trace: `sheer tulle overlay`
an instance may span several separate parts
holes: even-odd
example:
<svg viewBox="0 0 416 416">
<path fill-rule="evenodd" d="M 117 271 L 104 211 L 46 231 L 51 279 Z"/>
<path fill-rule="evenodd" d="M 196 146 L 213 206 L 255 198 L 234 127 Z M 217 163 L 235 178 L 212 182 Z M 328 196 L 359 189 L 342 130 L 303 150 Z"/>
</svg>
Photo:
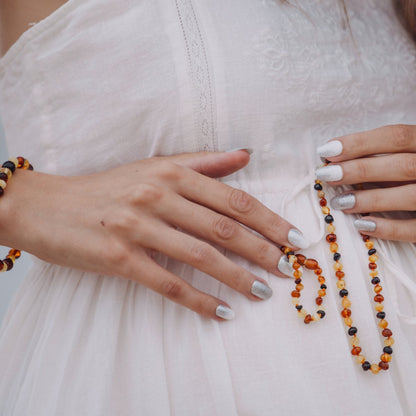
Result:
<svg viewBox="0 0 416 416">
<path fill-rule="evenodd" d="M 0 61 L 0 108 L 11 155 L 24 154 L 40 171 L 70 175 L 96 172 L 146 157 L 202 150 L 223 150 L 244 146 L 255 149 L 248 167 L 222 181 L 247 191 L 300 228 L 315 243 L 303 253 L 320 260 L 328 278 L 327 315 L 320 323 L 307 326 L 298 318 L 290 299 L 294 280 L 277 278 L 229 252 L 224 254 L 266 279 L 274 290 L 273 298 L 257 304 L 200 272 L 160 255 L 157 261 L 198 288 L 225 299 L 237 313 L 233 322 L 213 322 L 165 299 L 132 280 L 81 272 L 36 261 L 11 303 L 0 333 L 0 414 L 5 415 L 277 415 L 412 415 L 415 411 L 413 395 L 416 387 L 416 311 L 415 246 L 408 243 L 377 242 L 387 318 L 396 338 L 391 369 L 376 376 L 363 372 L 350 355 L 350 345 L 340 313 L 340 301 L 315 196 L 311 188 L 317 163 L 316 147 L 332 137 L 394 123 L 416 124 L 416 50 L 394 15 L 390 1 L 347 1 L 351 31 L 337 2 L 321 0 L 283 2 L 270 0 L 182 0 L 126 1 L 70 0 L 51 15 L 27 30 Z M 364 353 L 373 362 L 378 362 L 383 344 L 373 307 L 373 293 L 369 283 L 366 249 L 352 225 L 353 217 L 334 211 L 353 312 Z M 304 307 L 312 310 L 317 284 L 313 278 L 305 278 Z M 330 197 L 342 189 L 330 189 Z"/>
</svg>

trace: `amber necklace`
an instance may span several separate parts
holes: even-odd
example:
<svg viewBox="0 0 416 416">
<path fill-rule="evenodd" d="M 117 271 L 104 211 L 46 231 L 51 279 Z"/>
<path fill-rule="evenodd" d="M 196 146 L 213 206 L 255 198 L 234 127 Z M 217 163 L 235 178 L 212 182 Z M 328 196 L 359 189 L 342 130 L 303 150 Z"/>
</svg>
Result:
<svg viewBox="0 0 416 416">
<path fill-rule="evenodd" d="M 317 192 L 321 209 L 326 225 L 326 240 L 329 244 L 329 248 L 334 260 L 334 269 L 340 296 L 342 300 L 342 306 L 341 315 L 347 328 L 347 332 L 351 339 L 351 352 L 364 371 L 371 370 L 375 375 L 381 370 L 388 370 L 393 351 L 392 346 L 394 342 L 391 331 L 388 327 L 388 323 L 385 319 L 386 315 L 384 311 L 382 288 L 378 274 L 376 261 L 378 260 L 377 252 L 372 241 L 368 235 L 361 236 L 368 251 L 369 273 L 375 294 L 374 298 L 376 315 L 379 320 L 378 326 L 382 329 L 382 336 L 385 337 L 383 352 L 380 358 L 380 362 L 371 364 L 362 353 L 357 335 L 358 329 L 353 324 L 351 316 L 351 302 L 348 298 L 348 292 L 346 288 L 345 275 L 341 261 L 341 255 L 338 250 L 337 237 L 335 233 L 334 219 L 327 204 L 321 180 L 315 180 L 314 188 Z M 317 322 L 325 317 L 325 312 L 321 306 L 327 290 L 324 277 L 317 261 L 306 257 L 300 253 L 296 254 L 291 248 L 285 246 L 280 249 L 287 257 L 293 268 L 296 287 L 291 293 L 292 299 L 299 316 L 303 319 L 305 324 Z M 301 266 L 314 271 L 320 285 L 315 301 L 319 308 L 314 315 L 308 313 L 300 303 L 301 292 L 303 288 Z"/>
</svg>

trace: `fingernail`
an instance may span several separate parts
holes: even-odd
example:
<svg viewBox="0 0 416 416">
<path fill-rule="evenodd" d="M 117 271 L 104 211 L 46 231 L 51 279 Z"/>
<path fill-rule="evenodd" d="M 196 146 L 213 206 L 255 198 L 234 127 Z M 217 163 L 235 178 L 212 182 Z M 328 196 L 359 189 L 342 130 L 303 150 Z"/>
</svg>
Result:
<svg viewBox="0 0 416 416">
<path fill-rule="evenodd" d="M 341 154 L 343 149 L 343 146 L 341 141 L 337 140 L 332 140 L 334 141 L 327 142 L 326 144 L 322 145 L 317 148 L 317 154 L 321 157 L 328 157 L 337 156 Z"/>
<path fill-rule="evenodd" d="M 352 194 L 348 194 L 340 195 L 335 197 L 330 200 L 330 204 L 333 209 L 341 210 L 353 208 L 354 207 L 356 202 L 356 198 L 354 194 L 350 193 Z"/>
<path fill-rule="evenodd" d="M 294 270 L 292 266 L 288 260 L 286 256 L 287 255 L 282 255 L 280 259 L 279 258 L 278 266 L 277 266 L 281 273 L 282 273 L 290 277 L 293 277 L 293 274 Z"/>
<path fill-rule="evenodd" d="M 293 228 L 289 230 L 288 237 L 288 242 L 292 245 L 296 247 L 298 247 L 302 249 L 306 249 L 310 244 L 309 242 L 300 231 L 294 228 Z"/>
<path fill-rule="evenodd" d="M 251 289 L 251 293 L 256 296 L 262 299 L 267 299 L 271 297 L 273 293 L 272 289 L 270 287 L 263 283 L 259 281 L 254 281 L 254 282 Z"/>
<path fill-rule="evenodd" d="M 235 316 L 235 314 L 233 310 L 228 307 L 224 305 L 218 305 L 216 309 L 216 315 L 221 318 L 228 320 L 230 320 L 234 318 Z"/>
<path fill-rule="evenodd" d="M 343 176 L 343 172 L 342 169 L 340 165 L 328 165 L 330 166 L 325 166 L 317 169 L 316 172 L 316 176 L 319 180 L 328 181 L 336 181 L 341 180 Z"/>
<path fill-rule="evenodd" d="M 375 231 L 376 227 L 376 223 L 372 221 L 368 220 L 358 219 L 354 221 L 354 226 L 360 231 L 371 231 L 369 232 Z"/>
<path fill-rule="evenodd" d="M 242 150 L 246 151 L 247 153 L 251 155 L 253 153 L 253 149 L 248 147 L 237 147 L 239 148 L 235 148 L 225 151 L 228 152 L 232 152 Z"/>
</svg>

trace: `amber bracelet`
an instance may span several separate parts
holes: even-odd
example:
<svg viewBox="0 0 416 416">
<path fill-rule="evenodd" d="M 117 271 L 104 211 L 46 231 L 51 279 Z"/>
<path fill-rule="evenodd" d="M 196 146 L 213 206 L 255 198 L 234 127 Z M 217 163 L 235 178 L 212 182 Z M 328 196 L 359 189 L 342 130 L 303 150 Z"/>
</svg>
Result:
<svg viewBox="0 0 416 416">
<path fill-rule="evenodd" d="M 33 170 L 33 167 L 28 160 L 22 157 L 18 157 L 16 158 L 12 158 L 2 164 L 2 166 L 0 169 L 0 197 L 3 196 L 8 181 L 12 176 L 16 169 Z M 12 269 L 16 259 L 18 259 L 21 255 L 21 250 L 11 248 L 9 252 L 5 259 L 0 260 L 0 272 L 8 271 Z"/>
</svg>

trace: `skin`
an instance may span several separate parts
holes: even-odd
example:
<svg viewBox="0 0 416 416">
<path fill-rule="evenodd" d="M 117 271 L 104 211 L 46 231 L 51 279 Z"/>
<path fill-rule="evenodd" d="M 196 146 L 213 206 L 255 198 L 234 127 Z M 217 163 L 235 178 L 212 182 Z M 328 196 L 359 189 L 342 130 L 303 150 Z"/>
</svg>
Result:
<svg viewBox="0 0 416 416">
<path fill-rule="evenodd" d="M 354 207 L 343 212 L 348 213 L 363 213 L 389 211 L 416 211 L 416 125 L 390 125 L 368 131 L 352 134 L 334 139 L 342 142 L 343 150 L 340 155 L 328 158 L 333 164 L 341 165 L 343 172 L 343 180 L 327 183 L 332 185 L 355 184 L 365 184 L 364 188 L 372 188 L 362 190 L 350 191 L 344 193 L 354 193 L 356 197 L 356 203 Z M 416 219 L 398 220 L 379 218 L 371 215 L 363 217 L 366 220 L 370 220 L 376 223 L 376 230 L 372 232 L 362 232 L 368 235 L 389 240 L 416 242 Z"/>
</svg>

